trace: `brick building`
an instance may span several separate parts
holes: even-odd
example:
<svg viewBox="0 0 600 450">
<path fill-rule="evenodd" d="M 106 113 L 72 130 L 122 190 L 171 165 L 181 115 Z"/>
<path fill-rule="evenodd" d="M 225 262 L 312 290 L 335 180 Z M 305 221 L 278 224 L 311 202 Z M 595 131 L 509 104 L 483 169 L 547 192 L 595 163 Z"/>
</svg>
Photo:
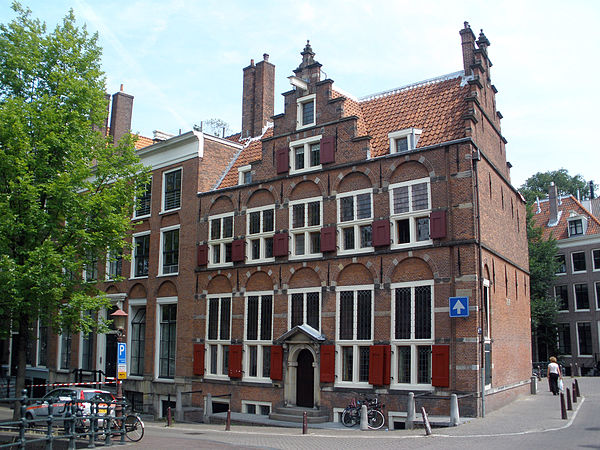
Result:
<svg viewBox="0 0 600 450">
<path fill-rule="evenodd" d="M 284 417 L 296 406 L 314 408 L 331 420 L 355 395 L 378 395 L 393 418 L 404 415 L 408 391 L 420 394 L 418 403 L 435 412 L 448 414 L 450 393 L 461 393 L 461 414 L 479 415 L 484 407 L 494 409 L 529 389 L 531 363 L 528 264 L 524 201 L 511 183 L 495 97 L 496 89 L 490 82 L 489 40 L 481 33 L 477 40 L 467 23 L 461 31 L 463 60 L 462 71 L 358 99 L 336 88 L 332 79 L 322 79 L 321 66 L 308 42 L 290 80 L 293 89 L 284 93 L 284 112 L 273 117 L 273 126 L 261 128 L 267 117 L 257 120 L 256 111 L 270 111 L 263 101 L 272 91 L 274 73 L 266 61 L 244 68 L 242 137 L 263 133 L 239 154 L 216 189 L 199 194 L 197 299 L 190 314 L 193 324 L 194 370 L 193 389 L 222 396 L 231 410 Z M 469 298 L 469 317 L 449 318 L 449 296 Z"/>
<path fill-rule="evenodd" d="M 552 237 L 556 240 L 559 251 L 557 257 L 561 263 L 551 294 L 559 299 L 558 332 L 559 358 L 564 365 L 567 374 L 584 375 L 599 365 L 600 356 L 600 221 L 573 196 L 558 196 L 555 184 L 549 188 L 549 196 L 534 206 L 535 210 L 534 219 L 537 225 L 542 227 L 545 239 Z M 534 350 L 534 359 L 545 362 L 550 356 L 543 345 L 535 345 Z"/>
<path fill-rule="evenodd" d="M 162 417 L 166 406 L 174 406 L 178 418 L 190 418 L 208 407 L 283 417 L 295 406 L 315 409 L 317 414 L 334 421 L 352 396 L 379 395 L 392 419 L 402 421 L 409 391 L 431 412 L 448 414 L 450 393 L 461 394 L 461 414 L 474 416 L 502 405 L 529 389 L 531 352 L 525 203 L 510 182 L 510 172 L 490 75 L 489 42 L 482 32 L 477 39 L 467 23 L 461 31 L 463 70 L 359 99 L 335 87 L 333 80 L 325 78 L 308 42 L 290 79 L 293 88 L 284 94 L 284 113 L 273 116 L 275 68 L 267 56 L 243 69 L 242 131 L 226 140 L 195 131 L 176 136 L 156 135 L 160 139 L 139 150 L 142 161 L 152 169 L 152 182 L 135 215 L 134 250 L 131 263 L 112 254 L 91 276 L 98 277 L 113 303 L 127 312 L 128 376 L 123 388 L 137 407 Z M 98 369 L 114 374 L 114 336 L 59 336 L 48 343 L 49 380 L 67 380 L 73 368 Z M 450 318 L 450 297 L 468 297 L 468 317 Z M 126 280 L 112 283 L 111 274 L 120 272 Z M 462 302 L 455 311 L 466 312 Z"/>
</svg>

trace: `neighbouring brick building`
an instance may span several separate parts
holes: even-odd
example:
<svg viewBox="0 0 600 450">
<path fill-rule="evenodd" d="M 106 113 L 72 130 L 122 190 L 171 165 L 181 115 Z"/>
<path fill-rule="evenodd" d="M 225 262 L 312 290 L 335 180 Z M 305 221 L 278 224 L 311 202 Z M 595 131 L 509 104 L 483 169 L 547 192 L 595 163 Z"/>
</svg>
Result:
<svg viewBox="0 0 600 450">
<path fill-rule="evenodd" d="M 479 415 L 484 391 L 486 409 L 498 407 L 528 390 L 531 371 L 530 322 L 525 202 L 510 182 L 510 175 L 495 97 L 496 89 L 491 83 L 487 39 L 482 32 L 477 40 L 467 23 L 461 31 L 464 70 L 359 99 L 336 88 L 332 79 L 325 79 L 311 47 L 307 42 L 300 65 L 289 78 L 294 89 L 284 93 L 284 112 L 273 117 L 273 125 L 263 129 L 269 108 L 263 102 L 272 92 L 274 72 L 267 61 L 244 68 L 242 136 L 258 136 L 236 158 L 216 189 L 199 194 L 197 300 L 189 312 L 194 346 L 193 389 L 216 395 L 234 411 L 268 413 L 284 419 L 294 406 L 314 408 L 333 421 L 352 396 L 379 395 L 391 417 L 402 418 L 410 390 L 431 412 L 448 414 L 450 393 L 460 393 L 462 415 Z M 469 297 L 469 317 L 449 318 L 449 297 Z M 187 355 L 180 357 L 187 369 Z"/>
<path fill-rule="evenodd" d="M 561 264 L 551 294 L 559 300 L 558 327 L 558 338 L 559 358 L 564 365 L 567 374 L 584 375 L 599 365 L 600 356 L 600 221 L 573 196 L 558 196 L 556 185 L 550 185 L 548 198 L 540 201 L 534 206 L 534 219 L 537 225 L 543 228 L 544 238 L 555 238 L 559 252 L 557 257 Z M 546 361 L 550 356 L 543 345 L 537 345 L 536 361 Z"/>
<path fill-rule="evenodd" d="M 174 137 L 158 133 L 156 141 L 138 151 L 143 162 L 152 169 L 152 183 L 135 212 L 134 252 L 130 263 L 113 254 L 88 276 L 96 276 L 115 305 L 127 311 L 128 376 L 123 389 L 140 409 L 162 417 L 166 406 L 174 406 L 178 418 L 193 418 L 196 411 L 226 409 L 283 418 L 295 406 L 314 409 L 316 414 L 333 421 L 353 396 L 380 396 L 392 421 L 403 421 L 409 391 L 432 413 L 448 414 L 450 393 L 460 393 L 461 415 L 475 416 L 502 405 L 530 389 L 531 349 L 525 202 L 510 182 L 510 172 L 490 75 L 489 42 L 482 32 L 476 39 L 467 23 L 461 31 L 463 66 L 461 71 L 358 99 L 336 88 L 332 79 L 325 79 L 309 43 L 304 49 L 300 65 L 289 78 L 294 88 L 284 94 L 284 113 L 273 116 L 275 67 L 267 58 L 243 69 L 242 131 L 225 140 L 194 131 Z M 110 335 L 58 337 L 48 343 L 49 380 L 66 380 L 74 367 L 115 372 L 114 338 Z M 468 297 L 468 317 L 450 318 L 450 297 L 463 297 L 453 311 L 465 314 Z M 125 281 L 111 282 L 112 274 L 121 273 Z"/>
</svg>

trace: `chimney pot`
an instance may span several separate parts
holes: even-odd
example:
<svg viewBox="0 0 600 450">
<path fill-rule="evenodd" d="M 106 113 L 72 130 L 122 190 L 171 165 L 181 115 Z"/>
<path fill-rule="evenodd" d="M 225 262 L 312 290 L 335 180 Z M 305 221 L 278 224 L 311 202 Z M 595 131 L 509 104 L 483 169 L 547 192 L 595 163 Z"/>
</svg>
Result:
<svg viewBox="0 0 600 450">
<path fill-rule="evenodd" d="M 120 86 L 120 92 L 123 92 L 124 90 L 124 86 L 122 83 Z"/>
<path fill-rule="evenodd" d="M 558 206 L 557 189 L 553 181 L 552 183 L 551 181 L 549 189 L 549 201 L 550 217 L 549 221 L 555 224 L 558 220 Z"/>
<path fill-rule="evenodd" d="M 269 54 L 265 53 L 263 55 L 263 59 L 264 61 L 268 61 L 269 59 Z"/>
<path fill-rule="evenodd" d="M 250 65 L 253 66 L 254 66 L 254 59 L 251 59 L 250 61 Z"/>
</svg>

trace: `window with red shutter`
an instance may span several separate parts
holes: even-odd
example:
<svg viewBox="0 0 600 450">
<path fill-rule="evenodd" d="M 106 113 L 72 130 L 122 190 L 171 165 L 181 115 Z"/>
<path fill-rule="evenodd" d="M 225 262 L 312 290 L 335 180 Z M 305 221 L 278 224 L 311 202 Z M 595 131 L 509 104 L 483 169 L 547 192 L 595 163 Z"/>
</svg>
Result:
<svg viewBox="0 0 600 450">
<path fill-rule="evenodd" d="M 372 243 L 374 247 L 378 247 L 387 246 L 390 244 L 390 224 L 388 219 L 384 219 L 380 220 L 373 221 L 372 228 L 373 232 Z"/>
<path fill-rule="evenodd" d="M 430 216 L 430 238 L 435 239 L 446 238 L 446 211 L 433 211 Z"/>
<path fill-rule="evenodd" d="M 432 345 L 432 386 L 441 387 L 449 387 L 449 345 Z"/>
<path fill-rule="evenodd" d="M 201 244 L 203 245 L 198 245 L 197 250 L 197 264 L 198 266 L 202 266 L 207 265 L 208 261 L 208 245 L 206 244 Z"/>
<path fill-rule="evenodd" d="M 276 151 L 275 157 L 276 155 L 276 169 L 278 174 L 285 173 L 289 171 L 289 148 L 281 148 Z"/>
<path fill-rule="evenodd" d="M 281 232 L 283 233 L 278 233 L 274 235 L 273 240 L 273 254 L 275 257 L 288 256 L 288 232 Z"/>
<path fill-rule="evenodd" d="M 193 344 L 193 370 L 195 375 L 203 376 L 205 368 L 205 348 L 203 344 Z"/>
<path fill-rule="evenodd" d="M 320 379 L 321 383 L 327 383 L 335 381 L 335 345 L 321 345 L 320 350 Z"/>
<path fill-rule="evenodd" d="M 322 165 L 323 164 L 331 163 L 335 162 L 335 136 L 327 136 L 321 139 L 321 153 L 320 157 Z"/>
<path fill-rule="evenodd" d="M 391 345 L 372 345 L 369 350 L 369 383 L 375 385 L 390 385 Z"/>
<path fill-rule="evenodd" d="M 320 248 L 321 252 L 330 252 L 336 250 L 336 227 L 326 227 L 321 230 Z"/>
<path fill-rule="evenodd" d="M 235 262 L 243 262 L 245 258 L 245 241 L 244 239 L 240 239 L 232 242 L 232 261 Z"/>
<path fill-rule="evenodd" d="M 230 378 L 242 378 L 242 345 L 237 344 L 235 345 L 229 345 L 229 363 L 228 374 Z"/>
<path fill-rule="evenodd" d="M 270 375 L 271 380 L 283 380 L 283 346 L 271 346 Z"/>
</svg>

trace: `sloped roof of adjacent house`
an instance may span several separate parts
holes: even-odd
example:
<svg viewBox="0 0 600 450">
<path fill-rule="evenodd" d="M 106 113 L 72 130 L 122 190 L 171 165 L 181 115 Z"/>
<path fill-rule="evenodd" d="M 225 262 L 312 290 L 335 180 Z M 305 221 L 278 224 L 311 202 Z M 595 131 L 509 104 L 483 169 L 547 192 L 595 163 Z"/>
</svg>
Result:
<svg viewBox="0 0 600 450">
<path fill-rule="evenodd" d="M 334 88 L 332 92 L 332 98 L 345 97 L 343 117 L 357 116 L 357 136 L 371 136 L 371 157 L 381 156 L 389 153 L 389 142 L 388 133 L 413 128 L 422 130 L 417 146 L 419 148 L 450 141 L 464 137 L 464 116 L 467 110 L 466 96 L 469 91 L 468 84 L 464 83 L 463 71 L 451 74 L 376 94 L 359 99 Z M 245 147 L 230 166 L 218 188 L 234 187 L 238 181 L 238 168 L 262 158 L 262 145 L 260 139 L 273 136 L 273 131 L 271 127 L 264 135 L 247 142 Z M 235 135 L 230 138 L 234 139 L 239 135 Z"/>
<path fill-rule="evenodd" d="M 543 228 L 543 235 L 546 240 L 552 236 L 556 240 L 569 239 L 568 228 L 568 219 L 572 216 L 581 216 L 588 219 L 587 229 L 585 235 L 591 235 L 600 234 L 600 221 L 595 217 L 573 196 L 560 196 L 558 208 L 559 214 L 559 219 L 555 226 L 550 220 L 550 204 L 548 199 L 539 201 L 539 211 L 536 203 L 533 205 L 534 211 L 534 219 L 537 225 Z"/>
<path fill-rule="evenodd" d="M 149 146 L 155 143 L 153 139 L 140 135 L 138 135 L 135 144 L 135 149 L 138 150 L 145 147 Z"/>
</svg>

